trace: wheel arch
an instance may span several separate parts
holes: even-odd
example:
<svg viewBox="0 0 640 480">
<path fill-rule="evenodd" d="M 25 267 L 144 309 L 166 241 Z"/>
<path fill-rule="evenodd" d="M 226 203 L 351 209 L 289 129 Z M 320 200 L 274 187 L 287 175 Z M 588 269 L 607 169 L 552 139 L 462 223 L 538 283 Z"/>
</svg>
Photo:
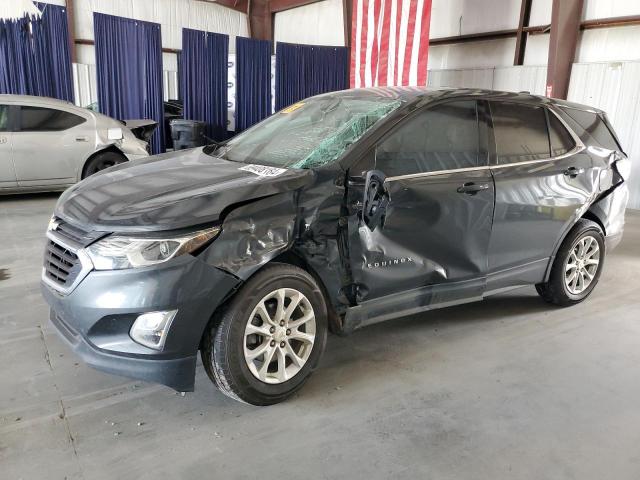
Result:
<svg viewBox="0 0 640 480">
<path fill-rule="evenodd" d="M 272 259 L 262 264 L 246 278 L 241 281 L 225 298 L 215 309 L 207 323 L 207 326 L 217 323 L 220 313 L 236 294 L 238 290 L 252 278 L 266 268 L 278 264 L 284 264 L 298 267 L 310 274 L 316 282 L 320 289 L 326 304 L 329 325 L 331 333 L 340 333 L 342 330 L 342 323 L 340 315 L 337 313 L 329 295 L 327 288 L 318 272 L 307 262 L 299 255 L 290 249 L 279 254 Z M 201 335 L 199 349 L 201 349 L 203 340 L 207 330 L 206 326 Z"/>
<path fill-rule="evenodd" d="M 606 236 L 606 230 L 601 220 L 590 208 L 584 212 L 582 216 L 578 217 L 564 233 L 559 239 L 554 247 L 553 253 L 549 260 L 545 271 L 544 282 L 547 282 L 551 273 L 551 269 L 558 252 L 567 237 L 581 220 L 587 220 L 592 222 L 599 226 L 602 231 L 604 236 Z"/>
<path fill-rule="evenodd" d="M 320 289 L 325 301 L 330 329 L 331 333 L 339 333 L 342 329 L 342 325 L 341 318 L 336 311 L 326 286 L 321 276 L 312 265 L 311 265 L 300 255 L 291 249 L 281 253 L 271 260 L 260 267 L 252 276 L 268 266 L 276 263 L 292 265 L 300 268 L 308 273 L 313 277 Z"/>
<path fill-rule="evenodd" d="M 592 205 L 583 215 L 580 219 L 586 219 L 591 221 L 599 225 L 602 230 L 604 236 L 606 236 L 607 232 L 604 224 L 600 217 L 596 214 L 594 209 L 594 205 Z"/>
<path fill-rule="evenodd" d="M 271 260 L 264 263 L 249 276 L 238 283 L 215 308 L 206 324 L 201 334 L 198 349 L 202 350 L 202 343 L 209 327 L 219 322 L 221 313 L 242 287 L 252 278 L 267 268 L 274 265 L 281 264 L 295 266 L 305 271 L 311 275 L 319 287 L 326 304 L 329 325 L 331 333 L 340 333 L 342 330 L 342 325 L 341 318 L 337 313 L 332 303 L 326 287 L 321 277 L 314 268 L 305 261 L 302 257 L 290 249 L 281 253 Z"/>
<path fill-rule="evenodd" d="M 128 161 L 127 156 L 116 146 L 112 144 L 103 147 L 95 151 L 85 159 L 80 170 L 79 180 L 86 178 L 85 175 L 88 164 L 90 163 L 92 159 L 99 155 L 107 152 L 111 152 L 119 154 L 123 156 Z"/>
</svg>

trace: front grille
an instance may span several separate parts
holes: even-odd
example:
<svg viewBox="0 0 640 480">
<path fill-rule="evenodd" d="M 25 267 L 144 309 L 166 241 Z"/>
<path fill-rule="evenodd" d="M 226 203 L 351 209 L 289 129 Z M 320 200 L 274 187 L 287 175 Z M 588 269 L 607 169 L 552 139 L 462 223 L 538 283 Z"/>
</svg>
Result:
<svg viewBox="0 0 640 480">
<path fill-rule="evenodd" d="M 78 255 L 52 240 L 48 240 L 46 248 L 44 262 L 44 273 L 47 278 L 59 285 L 63 287 L 67 287 L 71 285 L 81 270 L 82 267 Z"/>
<path fill-rule="evenodd" d="M 71 225 L 59 219 L 55 219 L 52 230 L 47 232 L 47 242 L 44 257 L 43 280 L 51 286 L 64 294 L 68 293 L 85 277 L 92 268 L 90 261 L 82 248 L 104 235 L 104 232 L 85 231 Z"/>
</svg>

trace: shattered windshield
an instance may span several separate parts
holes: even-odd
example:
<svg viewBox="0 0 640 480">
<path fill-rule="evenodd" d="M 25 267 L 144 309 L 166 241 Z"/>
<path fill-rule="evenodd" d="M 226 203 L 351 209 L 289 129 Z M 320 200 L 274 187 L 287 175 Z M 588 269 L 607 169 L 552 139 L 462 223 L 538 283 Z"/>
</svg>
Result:
<svg viewBox="0 0 640 480">
<path fill-rule="evenodd" d="M 343 96 L 322 96 L 308 99 L 294 104 L 276 113 L 267 119 L 230 140 L 214 153 L 230 161 L 251 163 L 284 168 L 300 168 L 305 169 L 322 166 L 337 160 L 348 147 L 355 142 L 378 121 L 400 106 L 401 100 L 382 97 L 358 98 Z"/>
</svg>

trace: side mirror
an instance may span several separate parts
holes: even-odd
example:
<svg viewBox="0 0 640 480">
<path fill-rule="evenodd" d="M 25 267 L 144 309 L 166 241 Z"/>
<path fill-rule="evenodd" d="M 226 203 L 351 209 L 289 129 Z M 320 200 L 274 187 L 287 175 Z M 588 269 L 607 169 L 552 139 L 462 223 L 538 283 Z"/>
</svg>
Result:
<svg viewBox="0 0 640 480">
<path fill-rule="evenodd" d="M 365 184 L 362 212 L 362 217 L 363 221 L 372 232 L 377 227 L 383 225 L 387 207 L 389 202 L 389 197 L 384 184 L 386 176 L 382 172 L 375 170 L 367 172 Z"/>
</svg>

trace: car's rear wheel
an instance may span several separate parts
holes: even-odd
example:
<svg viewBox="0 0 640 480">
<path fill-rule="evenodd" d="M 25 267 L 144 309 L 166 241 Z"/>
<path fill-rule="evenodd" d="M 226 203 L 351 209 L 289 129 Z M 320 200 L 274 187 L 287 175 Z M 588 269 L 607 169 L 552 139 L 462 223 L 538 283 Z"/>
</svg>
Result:
<svg viewBox="0 0 640 480">
<path fill-rule="evenodd" d="M 564 240 L 556 256 L 547 282 L 536 285 L 536 290 L 547 302 L 562 306 L 569 306 L 583 301 L 594 289 L 598 281 L 602 271 L 605 255 L 604 235 L 599 225 L 586 219 L 581 219 Z"/>
<path fill-rule="evenodd" d="M 84 169 L 82 178 L 85 178 L 109 167 L 123 163 L 128 161 L 126 157 L 119 153 L 111 151 L 103 152 L 97 154 L 88 161 Z"/>
<path fill-rule="evenodd" d="M 327 330 L 327 310 L 324 297 L 313 277 L 298 267 L 281 264 L 275 264 L 265 268 L 248 281 L 214 319 L 204 335 L 201 354 L 204 366 L 209 376 L 223 393 L 235 399 L 255 405 L 271 405 L 285 400 L 301 387 L 316 367 L 326 344 Z"/>
</svg>

